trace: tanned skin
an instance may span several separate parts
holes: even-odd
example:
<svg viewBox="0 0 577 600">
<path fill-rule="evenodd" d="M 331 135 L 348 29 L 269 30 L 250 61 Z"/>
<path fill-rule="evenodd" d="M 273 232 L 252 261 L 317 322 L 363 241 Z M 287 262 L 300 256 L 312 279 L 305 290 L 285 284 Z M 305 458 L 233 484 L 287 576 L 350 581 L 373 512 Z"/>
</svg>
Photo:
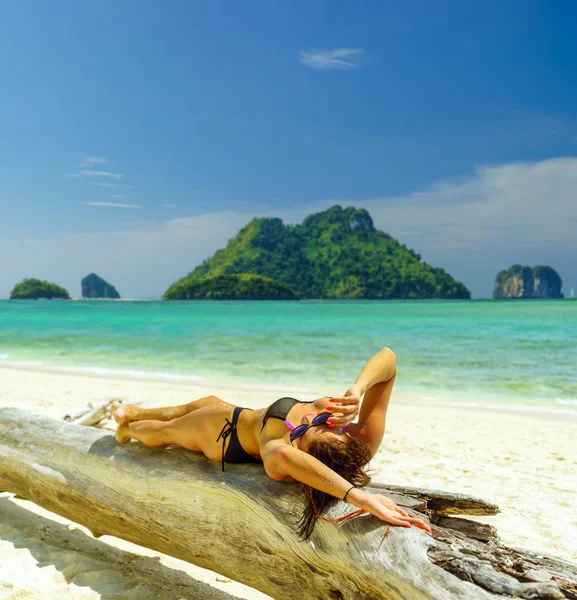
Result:
<svg viewBox="0 0 577 600">
<path fill-rule="evenodd" d="M 370 513 L 387 523 L 406 527 L 416 526 L 430 533 L 430 527 L 420 519 L 411 517 L 391 500 L 382 495 L 369 493 L 357 488 L 351 489 L 350 483 L 306 451 L 313 439 L 337 439 L 348 434 L 370 447 L 371 456 L 375 455 L 383 439 L 389 403 L 396 377 L 396 355 L 388 348 L 384 348 L 367 361 L 352 386 L 340 397 L 318 399 L 312 404 L 299 403 L 293 406 L 287 416 L 287 420 L 294 425 L 309 424 L 318 413 L 330 411 L 333 415 L 327 424 L 309 428 L 306 433 L 291 443 L 289 437 L 290 431 L 281 419 L 269 419 L 263 429 L 262 424 L 266 408 L 242 411 L 237 422 L 237 432 L 240 443 L 247 453 L 262 461 L 266 472 L 272 479 L 283 481 L 298 481 L 338 498 L 343 498 L 348 491 L 347 502 Z M 132 438 L 152 447 L 171 445 L 202 453 L 211 460 L 220 461 L 222 457 L 222 440 L 216 441 L 227 419 L 231 420 L 235 406 L 215 396 L 207 396 L 180 406 L 146 409 L 133 405 L 119 405 L 115 410 L 115 418 L 118 423 L 116 439 L 123 444 Z"/>
</svg>

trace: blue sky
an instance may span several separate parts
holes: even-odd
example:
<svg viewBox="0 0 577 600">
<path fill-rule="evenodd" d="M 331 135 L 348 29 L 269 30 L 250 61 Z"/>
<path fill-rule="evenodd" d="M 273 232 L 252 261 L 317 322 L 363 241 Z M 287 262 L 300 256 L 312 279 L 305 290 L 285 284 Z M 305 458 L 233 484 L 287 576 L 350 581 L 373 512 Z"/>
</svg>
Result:
<svg viewBox="0 0 577 600">
<path fill-rule="evenodd" d="M 476 297 L 490 297 L 495 274 L 512 263 L 549 264 L 561 272 L 565 292 L 577 287 L 577 87 L 575 22 L 577 7 L 573 1 L 357 1 L 110 1 L 92 3 L 65 0 L 57 3 L 3 2 L 0 8 L 0 251 L 4 258 L 0 274 L 0 297 L 6 297 L 20 278 L 33 276 L 61 283 L 77 296 L 81 277 L 93 270 L 110 280 L 127 297 L 159 297 L 169 284 L 225 244 L 252 216 L 279 216 L 292 223 L 336 203 L 368 207 L 377 225 L 420 253 L 427 262 L 443 267 L 465 283 Z"/>
</svg>

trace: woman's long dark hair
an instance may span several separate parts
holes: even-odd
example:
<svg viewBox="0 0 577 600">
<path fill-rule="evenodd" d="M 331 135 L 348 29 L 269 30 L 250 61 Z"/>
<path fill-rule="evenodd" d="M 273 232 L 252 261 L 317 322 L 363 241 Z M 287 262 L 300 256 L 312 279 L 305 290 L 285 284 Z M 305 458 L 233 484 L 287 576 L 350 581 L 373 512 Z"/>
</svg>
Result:
<svg viewBox="0 0 577 600">
<path fill-rule="evenodd" d="M 364 468 L 370 460 L 371 456 L 370 448 L 357 439 L 348 436 L 341 440 L 318 440 L 312 441 L 306 452 L 316 458 L 337 473 L 355 487 L 362 487 L 370 484 L 370 476 L 365 472 Z M 304 485 L 307 505 L 299 522 L 299 534 L 304 541 L 312 534 L 319 515 L 328 507 L 336 503 L 337 498 L 309 486 Z"/>
</svg>

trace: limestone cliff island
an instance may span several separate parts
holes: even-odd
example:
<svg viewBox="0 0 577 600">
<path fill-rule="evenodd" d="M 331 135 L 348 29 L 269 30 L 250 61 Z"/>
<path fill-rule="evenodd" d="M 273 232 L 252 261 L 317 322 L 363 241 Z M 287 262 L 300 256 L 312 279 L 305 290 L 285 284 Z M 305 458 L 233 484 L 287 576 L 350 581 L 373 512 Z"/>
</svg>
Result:
<svg viewBox="0 0 577 600">
<path fill-rule="evenodd" d="M 171 286 L 164 294 L 166 300 L 207 299 L 286 299 L 290 297 L 308 299 L 470 299 L 470 292 L 466 287 L 442 269 L 433 267 L 422 261 L 420 256 L 387 234 L 375 228 L 371 217 L 366 210 L 336 205 L 325 211 L 310 215 L 301 224 L 285 225 L 280 218 L 256 218 L 249 222 L 227 245 Z"/>
<path fill-rule="evenodd" d="M 94 273 L 90 273 L 81 280 L 81 284 L 82 298 L 91 299 L 120 299 L 120 296 L 116 288 Z"/>
<path fill-rule="evenodd" d="M 55 284 L 33 278 L 24 279 L 14 287 L 9 299 L 71 299 L 67 290 Z"/>
<path fill-rule="evenodd" d="M 558 273 L 552 268 L 548 266 L 537 266 L 533 268 L 516 264 L 507 269 L 500 272 L 496 278 L 493 295 L 494 299 L 519 298 L 564 298 L 561 292 L 562 284 L 562 280 Z"/>
</svg>

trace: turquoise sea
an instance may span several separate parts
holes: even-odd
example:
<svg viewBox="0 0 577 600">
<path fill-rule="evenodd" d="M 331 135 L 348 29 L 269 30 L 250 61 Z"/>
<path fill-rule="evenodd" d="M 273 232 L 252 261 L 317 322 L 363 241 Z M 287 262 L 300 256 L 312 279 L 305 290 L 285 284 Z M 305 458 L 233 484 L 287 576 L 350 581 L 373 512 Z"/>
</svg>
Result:
<svg viewBox="0 0 577 600">
<path fill-rule="evenodd" d="M 551 301 L 399 301 L 193 302 L 129 301 L 110 302 L 94 301 L 0 301 L 0 364 L 24 364 L 101 372 L 140 373 L 153 377 L 184 378 L 291 385 L 295 390 L 328 385 L 335 394 L 347 388 L 366 359 L 386 344 L 396 352 L 399 366 L 398 390 L 424 397 L 505 402 L 526 406 L 537 404 L 577 411 L 577 300 Z"/>
</svg>

